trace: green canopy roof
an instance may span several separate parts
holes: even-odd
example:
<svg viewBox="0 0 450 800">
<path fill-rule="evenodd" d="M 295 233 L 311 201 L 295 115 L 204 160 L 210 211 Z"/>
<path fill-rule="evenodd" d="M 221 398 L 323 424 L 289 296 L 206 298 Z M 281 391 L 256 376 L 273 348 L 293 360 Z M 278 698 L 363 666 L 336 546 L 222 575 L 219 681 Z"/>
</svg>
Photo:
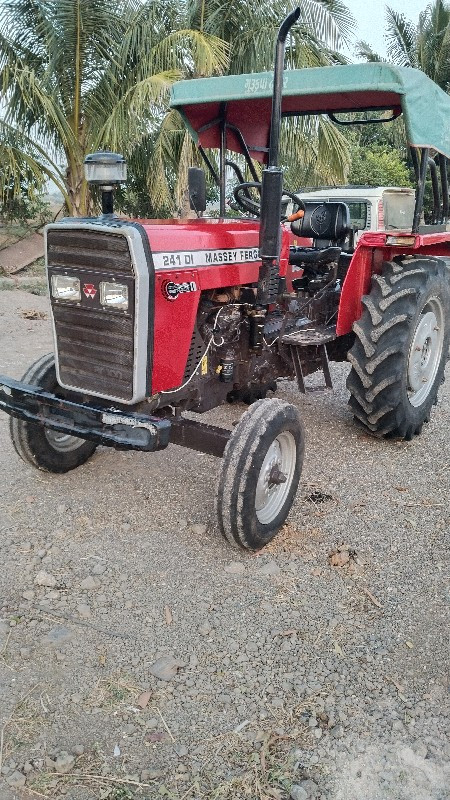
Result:
<svg viewBox="0 0 450 800">
<path fill-rule="evenodd" d="M 380 63 L 367 63 L 286 71 L 284 75 L 282 113 L 286 115 L 308 114 L 389 108 L 403 112 L 408 142 L 411 146 L 432 148 L 450 158 L 450 97 L 420 70 Z M 177 82 L 172 88 L 170 105 L 180 112 L 196 141 L 205 147 L 218 147 L 220 143 L 219 120 L 224 113 L 228 126 L 235 126 L 242 134 L 252 157 L 264 161 L 268 145 L 270 125 L 273 73 L 267 72 L 213 78 L 199 79 Z M 230 128 L 227 133 L 227 148 L 242 153 L 242 144 L 238 133 Z"/>
</svg>

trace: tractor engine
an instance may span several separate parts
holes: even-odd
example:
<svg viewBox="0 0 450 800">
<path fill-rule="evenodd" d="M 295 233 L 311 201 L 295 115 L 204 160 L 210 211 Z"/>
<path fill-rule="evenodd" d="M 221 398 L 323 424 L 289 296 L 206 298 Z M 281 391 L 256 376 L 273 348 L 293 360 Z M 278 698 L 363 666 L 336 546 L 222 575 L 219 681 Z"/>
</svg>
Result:
<svg viewBox="0 0 450 800">
<path fill-rule="evenodd" d="M 244 400 L 248 402 L 266 395 L 267 391 L 276 388 L 275 379 L 292 371 L 284 361 L 269 347 L 269 341 L 275 342 L 281 326 L 281 320 L 276 321 L 275 315 L 269 315 L 263 320 L 254 312 L 254 288 L 238 286 L 204 294 L 200 302 L 183 386 L 179 393 L 186 391 L 186 396 L 181 402 L 182 406 L 198 412 L 206 411 L 225 401 Z"/>
</svg>

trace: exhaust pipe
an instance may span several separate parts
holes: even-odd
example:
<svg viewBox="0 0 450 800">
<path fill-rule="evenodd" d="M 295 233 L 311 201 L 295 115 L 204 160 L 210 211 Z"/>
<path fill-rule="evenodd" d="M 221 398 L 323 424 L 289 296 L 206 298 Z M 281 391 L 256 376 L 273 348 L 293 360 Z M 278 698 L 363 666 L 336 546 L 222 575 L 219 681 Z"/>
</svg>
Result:
<svg viewBox="0 0 450 800">
<path fill-rule="evenodd" d="M 289 31 L 298 19 L 300 15 L 300 8 L 296 7 L 284 20 L 279 29 L 276 45 L 269 148 L 268 165 L 263 171 L 261 205 L 259 251 L 262 262 L 257 289 L 257 304 L 262 306 L 267 305 L 275 300 L 278 294 L 279 261 L 281 240 L 281 230 L 280 225 L 282 193 L 283 189 L 283 173 L 278 165 L 281 118 L 282 91 L 286 41 Z"/>
</svg>

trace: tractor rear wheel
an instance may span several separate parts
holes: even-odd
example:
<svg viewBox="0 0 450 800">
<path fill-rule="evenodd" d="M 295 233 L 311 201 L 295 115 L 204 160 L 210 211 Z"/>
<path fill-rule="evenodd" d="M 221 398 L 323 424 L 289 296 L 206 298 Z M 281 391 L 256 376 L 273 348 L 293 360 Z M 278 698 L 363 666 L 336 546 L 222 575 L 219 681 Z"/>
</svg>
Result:
<svg viewBox="0 0 450 800">
<path fill-rule="evenodd" d="M 355 343 L 347 355 L 352 367 L 346 384 L 351 394 L 349 403 L 354 415 L 365 427 L 378 436 L 396 436 L 408 440 L 421 432 L 423 423 L 429 421 L 432 406 L 436 403 L 439 386 L 443 381 L 450 340 L 450 265 L 444 259 L 429 257 L 412 257 L 393 262 L 384 262 L 381 275 L 373 275 L 370 294 L 362 298 L 364 309 L 361 317 L 354 325 Z"/>
<path fill-rule="evenodd" d="M 17 454 L 26 462 L 41 470 L 61 474 L 69 471 L 85 463 L 92 455 L 96 449 L 96 445 L 92 442 L 54 430 L 47 428 L 42 425 L 11 417 L 10 422 L 10 435 Z M 54 355 L 50 354 L 43 357 L 33 364 L 23 376 L 22 382 L 38 386 L 50 393 L 59 394 L 65 397 L 71 396 L 62 391 L 57 382 Z"/>
<path fill-rule="evenodd" d="M 257 551 L 274 538 L 286 519 L 297 491 L 304 457 L 304 429 L 298 410 L 292 405 L 278 399 L 258 400 L 244 413 L 231 435 L 224 453 L 218 487 L 217 508 L 219 524 L 222 533 L 231 544 Z"/>
</svg>

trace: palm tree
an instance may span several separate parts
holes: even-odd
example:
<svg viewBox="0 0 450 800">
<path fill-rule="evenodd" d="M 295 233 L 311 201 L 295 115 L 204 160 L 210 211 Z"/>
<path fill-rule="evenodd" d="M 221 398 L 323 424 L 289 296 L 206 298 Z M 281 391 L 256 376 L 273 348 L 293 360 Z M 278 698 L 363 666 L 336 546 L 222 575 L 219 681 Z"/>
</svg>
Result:
<svg viewBox="0 0 450 800">
<path fill-rule="evenodd" d="M 450 4 L 442 0 L 436 0 L 426 7 L 420 15 L 416 26 L 403 15 L 388 7 L 386 14 L 386 21 L 387 59 L 383 59 L 373 51 L 367 43 L 363 42 L 358 43 L 357 50 L 358 54 L 370 61 L 380 61 L 387 60 L 397 65 L 421 69 L 445 91 L 450 93 Z"/>
<path fill-rule="evenodd" d="M 189 27 L 217 37 L 228 43 L 230 49 L 229 74 L 236 74 L 273 69 L 274 44 L 278 28 L 288 9 L 282 0 L 186 0 L 186 12 Z M 349 163 L 347 139 L 327 118 L 301 118 L 284 123 L 283 140 L 283 151 L 289 153 L 290 179 L 295 185 L 328 181 L 344 182 Z M 297 68 L 328 65 L 346 61 L 341 52 L 342 45 L 348 43 L 354 22 L 345 5 L 339 0 L 303 0 L 300 21 L 291 31 L 287 59 L 287 68 Z M 198 162 L 198 155 L 177 112 L 170 112 L 163 120 L 149 166 L 149 191 L 154 204 L 160 199 L 165 206 L 181 207 L 188 165 Z M 180 175 L 173 192 L 173 173 Z"/>
<path fill-rule="evenodd" d="M 31 170 L 37 175 L 50 177 L 62 192 L 70 215 L 83 215 L 88 212 L 91 200 L 83 174 L 83 161 L 87 153 L 107 146 L 129 155 L 162 119 L 169 87 L 184 73 L 210 74 L 223 71 L 228 62 L 227 46 L 215 35 L 186 27 L 184 15 L 175 0 L 118 0 L 113 4 L 104 0 L 4 0 L 0 13 L 0 107 L 3 111 L 0 127 L 3 160 L 8 180 L 14 179 L 18 186 L 24 170 Z"/>
<path fill-rule="evenodd" d="M 273 69 L 274 43 L 278 28 L 290 5 L 281 0 L 192 0 L 187 0 L 187 13 L 191 26 L 217 36 L 231 45 L 229 74 L 268 70 Z M 290 67 L 321 66 L 339 59 L 337 52 L 344 42 L 348 42 L 353 22 L 345 5 L 339 0 L 302 0 L 300 20 L 291 31 L 291 46 L 288 58 Z"/>
</svg>

